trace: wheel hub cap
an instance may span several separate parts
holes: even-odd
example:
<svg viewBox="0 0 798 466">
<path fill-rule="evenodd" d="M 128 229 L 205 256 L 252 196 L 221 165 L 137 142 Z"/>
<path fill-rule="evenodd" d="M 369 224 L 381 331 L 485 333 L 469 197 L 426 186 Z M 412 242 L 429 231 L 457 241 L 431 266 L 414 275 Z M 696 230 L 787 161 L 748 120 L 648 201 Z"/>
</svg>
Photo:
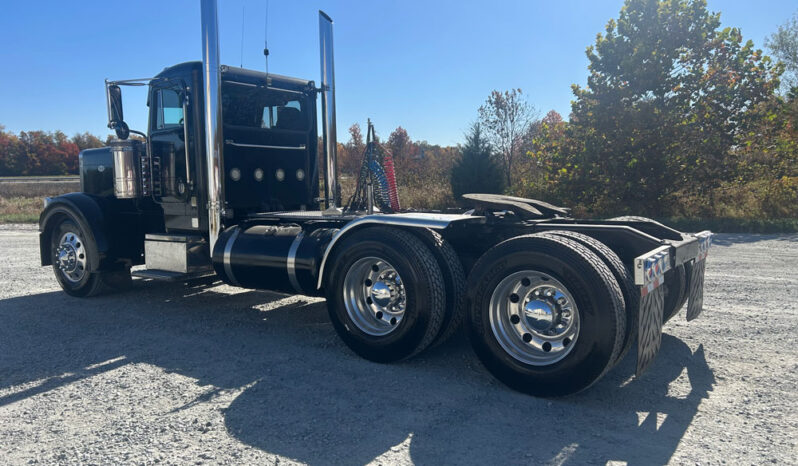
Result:
<svg viewBox="0 0 798 466">
<path fill-rule="evenodd" d="M 343 294 L 346 310 L 352 322 L 363 332 L 375 336 L 387 335 L 396 329 L 404 316 L 406 305 L 406 297 L 405 288 L 401 278 L 395 268 L 385 260 L 375 257 L 368 257 L 357 260 L 349 269 L 344 280 Z"/>
<path fill-rule="evenodd" d="M 524 307 L 524 314 L 528 325 L 532 328 L 539 331 L 546 331 L 551 328 L 557 319 L 558 315 L 554 309 L 547 302 L 539 300 L 534 300 L 527 303 Z"/>
<path fill-rule="evenodd" d="M 565 286 L 553 277 L 530 269 L 511 274 L 499 282 L 491 297 L 489 313 L 491 328 L 497 341 L 508 354 L 524 363 L 538 366 L 549 365 L 557 362 L 569 354 L 579 334 L 579 315 L 575 301 Z"/>
<path fill-rule="evenodd" d="M 390 285 L 384 281 L 380 281 L 372 286 L 370 295 L 375 304 L 380 307 L 386 307 L 391 304 L 393 292 Z"/>
<path fill-rule="evenodd" d="M 58 247 L 55 252 L 55 263 L 62 276 L 70 282 L 77 282 L 81 280 L 86 272 L 87 264 L 87 258 L 84 244 L 80 237 L 74 232 L 68 232 L 61 236 Z"/>
</svg>

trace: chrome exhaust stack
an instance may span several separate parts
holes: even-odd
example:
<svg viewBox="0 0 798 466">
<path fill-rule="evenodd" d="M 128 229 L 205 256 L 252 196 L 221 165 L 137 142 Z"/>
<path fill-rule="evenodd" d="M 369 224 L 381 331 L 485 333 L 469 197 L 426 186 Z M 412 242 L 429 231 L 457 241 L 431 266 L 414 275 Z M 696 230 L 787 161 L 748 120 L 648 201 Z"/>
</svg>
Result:
<svg viewBox="0 0 798 466">
<path fill-rule="evenodd" d="M 209 250 L 211 254 L 220 232 L 222 220 L 223 184 L 223 146 L 221 96 L 221 80 L 217 4 L 216 0 L 201 0 L 202 44 L 202 59 L 204 90 L 204 104 L 205 146 L 207 162 L 207 198 L 209 237 Z"/>
<path fill-rule="evenodd" d="M 322 93 L 321 102 L 323 117 L 322 129 L 323 135 L 324 164 L 326 213 L 333 214 L 340 213 L 340 192 L 337 175 L 337 141 L 334 72 L 332 19 L 322 11 L 319 11 L 320 62 L 321 68 L 321 89 Z"/>
</svg>

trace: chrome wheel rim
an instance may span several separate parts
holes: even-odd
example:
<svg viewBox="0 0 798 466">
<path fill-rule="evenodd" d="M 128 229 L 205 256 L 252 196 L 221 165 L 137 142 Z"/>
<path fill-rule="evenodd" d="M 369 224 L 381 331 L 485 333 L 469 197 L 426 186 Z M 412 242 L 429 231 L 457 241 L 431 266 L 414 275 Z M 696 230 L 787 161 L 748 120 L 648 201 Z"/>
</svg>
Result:
<svg viewBox="0 0 798 466">
<path fill-rule="evenodd" d="M 375 257 L 365 257 L 355 262 L 348 270 L 344 280 L 343 289 L 343 295 L 346 311 L 351 321 L 364 333 L 374 336 L 384 336 L 397 329 L 405 314 L 407 300 L 404 284 L 399 274 L 393 266 L 385 260 Z"/>
<path fill-rule="evenodd" d="M 491 297 L 489 314 L 492 331 L 498 342 L 507 353 L 520 362 L 531 365 L 540 366 L 554 364 L 567 356 L 573 348 L 579 335 L 580 326 L 578 309 L 572 295 L 563 284 L 550 275 L 531 270 L 523 270 L 509 275 L 498 284 Z"/>
<path fill-rule="evenodd" d="M 87 256 L 84 243 L 80 237 L 74 232 L 67 232 L 62 235 L 55 253 L 55 264 L 62 276 L 68 281 L 74 283 L 80 282 L 87 272 Z"/>
</svg>

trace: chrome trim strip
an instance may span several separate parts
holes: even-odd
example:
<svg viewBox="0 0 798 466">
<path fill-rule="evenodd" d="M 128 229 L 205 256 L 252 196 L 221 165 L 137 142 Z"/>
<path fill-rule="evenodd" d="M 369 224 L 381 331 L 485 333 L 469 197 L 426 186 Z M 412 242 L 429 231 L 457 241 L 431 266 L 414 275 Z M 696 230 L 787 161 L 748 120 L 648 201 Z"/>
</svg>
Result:
<svg viewBox="0 0 798 466">
<path fill-rule="evenodd" d="M 323 282 L 325 265 L 328 257 L 332 249 L 337 241 L 350 230 L 362 224 L 375 223 L 389 225 L 413 227 L 439 229 L 445 229 L 452 223 L 462 221 L 471 220 L 479 222 L 484 221 L 484 217 L 467 215 L 451 214 L 413 213 L 404 213 L 400 214 L 378 214 L 363 216 L 348 223 L 335 234 L 325 250 L 321 263 L 318 276 L 317 289 L 321 288 Z"/>
<path fill-rule="evenodd" d="M 300 233 L 296 236 L 289 249 L 286 263 L 287 271 L 290 283 L 299 294 L 305 294 L 296 276 L 296 255 L 299 247 L 304 237 L 304 231 L 300 231 Z"/>
<path fill-rule="evenodd" d="M 288 89 L 277 87 L 272 86 L 267 84 L 268 85 L 263 85 L 243 82 L 230 80 L 226 80 L 223 82 L 231 84 L 244 86 L 248 87 L 263 88 L 270 90 L 274 90 L 282 92 L 304 95 L 306 94 L 305 92 Z"/>
<path fill-rule="evenodd" d="M 223 260 L 224 268 L 225 272 L 232 284 L 240 286 L 239 282 L 238 282 L 233 273 L 231 265 L 231 253 L 233 245 L 241 231 L 237 226 L 226 243 L 223 255 Z"/>
<path fill-rule="evenodd" d="M 307 145 L 293 146 L 285 146 L 265 145 L 253 144 L 241 143 L 237 143 L 230 139 L 228 139 L 223 142 L 226 144 L 238 147 L 254 148 L 271 149 L 297 150 L 305 150 Z"/>
</svg>

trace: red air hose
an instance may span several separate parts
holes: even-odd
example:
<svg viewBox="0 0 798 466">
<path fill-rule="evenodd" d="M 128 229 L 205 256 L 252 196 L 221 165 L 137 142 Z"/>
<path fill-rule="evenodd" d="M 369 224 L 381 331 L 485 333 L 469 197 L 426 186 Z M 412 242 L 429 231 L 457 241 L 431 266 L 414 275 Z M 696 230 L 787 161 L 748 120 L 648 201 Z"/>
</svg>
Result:
<svg viewBox="0 0 798 466">
<path fill-rule="evenodd" d="M 400 210 L 400 206 L 395 175 L 393 160 L 391 155 L 386 154 L 383 161 L 385 174 L 387 179 L 389 197 L 391 209 L 397 212 Z"/>
</svg>

